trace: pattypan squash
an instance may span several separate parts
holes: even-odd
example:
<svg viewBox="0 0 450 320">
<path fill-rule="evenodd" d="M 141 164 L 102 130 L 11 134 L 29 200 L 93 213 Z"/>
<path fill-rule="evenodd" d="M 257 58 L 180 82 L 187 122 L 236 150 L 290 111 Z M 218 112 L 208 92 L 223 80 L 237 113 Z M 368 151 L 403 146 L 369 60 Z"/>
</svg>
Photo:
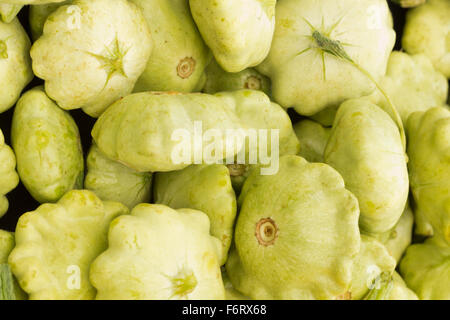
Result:
<svg viewBox="0 0 450 320">
<path fill-rule="evenodd" d="M 138 80 L 133 92 L 156 91 L 174 91 L 185 92 L 200 91 L 205 81 L 205 69 L 211 59 L 210 51 L 202 39 L 189 10 L 189 4 L 187 0 L 154 0 L 150 1 L 144 0 L 130 0 L 141 8 L 151 31 L 154 47 L 145 70 Z"/>
<path fill-rule="evenodd" d="M 323 127 L 322 125 L 312 120 L 304 119 L 295 124 L 294 127 L 295 132 L 300 142 L 300 150 L 299 155 L 305 159 L 310 162 L 324 162 L 323 155 L 332 129 Z"/>
<path fill-rule="evenodd" d="M 33 76 L 29 54 L 30 46 L 30 41 L 26 33 L 18 19 L 14 19 L 9 23 L 0 22 L 0 114 L 13 106 L 17 101 L 21 92 L 28 83 L 32 80 Z"/>
<path fill-rule="evenodd" d="M 0 218 L 7 212 L 9 205 L 8 201 L 5 195 L 12 190 L 18 185 L 19 181 L 19 177 L 16 171 L 16 158 L 13 152 L 9 146 L 5 144 L 4 137 L 2 132 L 0 129 Z"/>
<path fill-rule="evenodd" d="M 33 197 L 41 203 L 58 201 L 69 190 L 83 188 L 84 162 L 78 127 L 68 112 L 61 109 L 47 96 L 42 87 L 37 87 L 25 93 L 19 100 L 14 111 L 11 134 L 12 143 L 17 159 L 17 169 L 22 182 Z"/>
<path fill-rule="evenodd" d="M 43 204 L 34 211 L 26 213 L 20 217 L 15 231 L 16 246 L 11 253 L 8 260 L 12 270 L 22 288 L 28 293 L 31 300 L 65 300 L 94 299 L 96 292 L 89 280 L 89 269 L 92 261 L 107 248 L 107 235 L 110 222 L 119 215 L 128 214 L 128 209 L 120 203 L 112 202 L 102 202 L 94 193 L 84 190 L 75 190 L 67 193 L 55 204 Z"/>
<path fill-rule="evenodd" d="M 205 42 L 211 49 L 217 61 L 226 72 L 239 72 L 249 67 L 255 66 L 261 63 L 267 55 L 270 49 L 275 23 L 275 10 L 276 0 L 189 0 L 191 11 L 194 19 Z"/>
<path fill-rule="evenodd" d="M 164 205 L 148 204 L 140 204 L 133 209 L 130 215 L 117 218 L 111 224 L 108 237 L 109 241 L 109 248 L 96 258 L 90 269 L 90 278 L 97 291 L 96 299 L 107 300 L 112 299 L 116 300 L 127 299 L 139 300 L 186 299 L 199 300 L 225 299 L 225 292 L 219 262 L 220 241 L 209 234 L 209 221 L 207 215 L 197 210 L 187 209 L 174 210 Z"/>
<path fill-rule="evenodd" d="M 111 160 L 102 153 L 95 144 L 93 144 L 87 157 L 87 172 L 84 183 L 85 188 L 92 191 L 101 199 L 105 201 L 115 201 L 120 202 L 125 205 L 131 210 L 137 205 L 141 203 L 145 203 L 149 202 L 151 197 L 152 177 L 152 173 L 142 172 L 138 172 L 118 162 Z"/>
<path fill-rule="evenodd" d="M 347 188 L 355 194 L 358 199 L 361 212 L 360 225 L 363 231 L 371 233 L 382 233 L 391 229 L 396 225 L 404 210 L 408 198 L 409 188 L 407 165 L 407 158 L 402 145 L 401 136 L 397 127 L 387 113 L 366 99 L 354 99 L 344 103 L 339 107 L 329 140 L 325 150 L 324 158 L 325 162 L 337 170 L 344 178 Z"/>
<path fill-rule="evenodd" d="M 285 108 L 294 107 L 299 114 L 308 116 L 313 115 L 328 107 L 336 107 L 347 99 L 356 98 L 372 93 L 376 87 L 374 81 L 378 81 L 385 73 L 388 59 L 395 42 L 395 35 L 392 18 L 386 0 L 367 0 L 363 1 L 343 0 L 338 1 L 334 0 L 278 0 L 276 7 L 276 23 L 273 41 L 268 58 L 256 68 L 272 80 L 272 92 L 274 100 Z"/>
<path fill-rule="evenodd" d="M 426 236 L 430 236 L 434 234 L 450 244 L 450 110 L 442 107 L 436 107 L 424 112 L 415 112 L 409 117 L 407 125 L 408 141 L 409 171 L 411 188 L 414 198 L 416 206 L 415 210 L 417 227 L 415 232 Z"/>
<path fill-rule="evenodd" d="M 435 70 L 430 60 L 424 54 L 410 55 L 395 50 L 390 56 L 386 75 L 380 82 L 382 86 L 394 104 L 404 124 L 406 124 L 409 115 L 416 111 L 425 111 L 430 108 L 445 105 L 448 94 L 448 83 L 446 78 L 439 72 Z M 385 98 L 377 91 L 371 99 L 374 103 L 387 108 L 387 103 Z"/>
<path fill-rule="evenodd" d="M 206 69 L 206 81 L 203 88 L 203 92 L 212 94 L 223 91 L 234 91 L 243 89 L 258 90 L 262 91 L 268 95 L 270 95 L 270 81 L 268 78 L 261 74 L 253 68 L 249 68 L 237 73 L 230 73 L 223 70 L 217 62 L 213 60 Z"/>
<path fill-rule="evenodd" d="M 416 8 L 409 10 L 406 15 L 406 21 L 403 34 L 402 45 L 406 52 L 413 54 L 424 53 L 433 63 L 434 67 L 448 78 L 450 78 L 450 18 L 450 2 L 447 0 L 428 0 L 425 4 Z"/>
<path fill-rule="evenodd" d="M 360 235 L 358 225 L 359 210 L 358 202 L 353 194 L 345 188 L 343 179 L 335 170 L 326 164 L 310 163 L 298 156 L 287 155 L 280 158 L 280 167 L 278 173 L 271 175 L 261 175 L 259 170 L 252 170 L 244 185 L 238 201 L 240 209 L 236 225 L 234 241 L 226 266 L 226 271 L 235 289 L 253 299 L 333 299 L 345 294 L 352 281 L 353 262 L 360 249 Z"/>
<path fill-rule="evenodd" d="M 229 248 L 230 248 L 237 208 L 235 195 L 230 178 L 230 174 L 228 168 L 223 165 L 217 164 L 215 165 L 193 165 L 179 171 L 156 174 L 154 189 L 154 199 L 155 203 L 163 204 L 175 209 L 182 208 L 189 208 L 201 211 L 208 215 L 211 225 L 211 235 L 219 239 L 222 244 L 222 252 L 220 261 L 222 265 L 226 262 Z"/>
<path fill-rule="evenodd" d="M 405 255 L 400 264 L 400 271 L 406 283 L 418 296 L 422 300 L 450 300 L 450 247 L 447 245 L 441 246 L 436 239 L 430 238 L 422 244 L 414 244 L 408 248 Z"/>
<path fill-rule="evenodd" d="M 60 7 L 47 18 L 44 27 L 43 34 L 33 45 L 31 49 L 32 64 L 34 73 L 40 78 L 45 80 L 45 89 L 49 97 L 53 99 L 62 108 L 67 110 L 80 108 L 93 117 L 97 117 L 112 103 L 131 92 L 138 78 L 144 70 L 152 50 L 152 41 L 149 28 L 140 9 L 131 2 L 124 0 L 74 0 L 72 4 Z"/>
<path fill-rule="evenodd" d="M 8 23 L 9 23 L 17 16 L 18 12 L 22 9 L 23 5 L 13 4 L 0 2 L 0 17 L 3 22 Z"/>
</svg>

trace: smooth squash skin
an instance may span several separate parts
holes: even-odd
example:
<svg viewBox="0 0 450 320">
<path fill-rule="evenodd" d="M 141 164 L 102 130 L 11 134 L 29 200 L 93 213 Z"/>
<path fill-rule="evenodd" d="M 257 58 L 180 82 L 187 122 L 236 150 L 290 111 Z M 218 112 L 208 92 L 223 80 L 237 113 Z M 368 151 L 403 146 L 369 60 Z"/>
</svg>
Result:
<svg viewBox="0 0 450 320">
<path fill-rule="evenodd" d="M 360 300 L 372 289 L 377 285 L 377 281 L 381 277 L 383 273 L 391 274 L 394 272 L 396 265 L 396 261 L 389 253 L 385 246 L 374 238 L 362 234 L 361 239 L 361 244 L 360 251 L 354 261 L 351 284 L 348 292 L 352 300 Z"/>
<path fill-rule="evenodd" d="M 184 144 L 193 144 L 192 139 L 196 133 L 195 124 L 201 124 L 203 132 L 213 129 L 223 133 L 220 139 L 221 146 L 225 145 L 226 138 L 225 134 L 227 129 L 244 129 L 233 109 L 233 100 L 229 101 L 216 96 L 197 93 L 185 94 L 166 92 L 144 92 L 130 95 L 113 104 L 98 120 L 93 128 L 92 135 L 99 149 L 110 158 L 120 162 L 140 172 L 164 172 L 178 170 L 187 167 L 195 161 L 193 152 L 189 152 L 188 159 L 174 159 L 173 154 L 178 154 L 176 150 L 182 146 L 183 138 L 188 137 Z M 242 147 L 245 136 L 229 142 L 230 150 L 235 151 L 234 156 Z M 214 160 L 222 160 L 222 154 L 217 154 Z M 205 160 L 206 152 L 202 152 L 201 161 Z M 207 144 L 202 144 L 202 150 L 206 150 Z M 180 132 L 180 138 L 176 134 Z"/>
<path fill-rule="evenodd" d="M 19 181 L 19 177 L 16 171 L 16 158 L 12 150 L 9 146 L 5 144 L 4 137 L 2 130 L 0 128 L 0 218 L 7 212 L 9 205 L 8 201 L 5 195 L 12 190 L 18 185 Z"/>
<path fill-rule="evenodd" d="M 346 102 L 341 105 L 337 113 L 329 140 L 325 150 L 324 158 L 325 162 L 337 170 L 344 178 L 347 188 L 354 193 L 358 199 L 361 212 L 360 225 L 363 231 L 371 233 L 383 233 L 391 229 L 396 225 L 404 210 L 407 201 L 409 190 L 409 184 L 407 166 L 407 157 L 403 149 L 399 130 L 388 114 L 366 99 L 354 99 Z"/>
<path fill-rule="evenodd" d="M 432 61 L 435 68 L 448 78 L 450 78 L 450 21 L 448 17 L 450 16 L 450 2 L 446 0 L 428 0 L 425 4 L 413 9 L 407 11 L 405 24 L 402 41 L 402 47 L 410 54 L 424 54 Z"/>
<path fill-rule="evenodd" d="M 170 91 L 187 92 L 200 91 L 205 82 L 205 69 L 211 59 L 211 53 L 201 37 L 189 10 L 189 4 L 187 0 L 155 0 L 150 1 L 144 0 L 130 0 L 141 8 L 151 33 L 154 48 L 143 73 L 135 85 L 134 92 L 157 91 Z"/>
<path fill-rule="evenodd" d="M 31 60 L 29 56 L 30 45 L 30 41 L 26 33 L 18 19 L 14 19 L 9 23 L 0 22 L 0 114 L 11 108 L 17 101 L 22 91 L 25 87 L 33 78 L 33 73 L 31 67 Z"/>
<path fill-rule="evenodd" d="M 258 169 L 252 170 L 239 197 L 240 212 L 237 219 L 234 242 L 226 266 L 226 270 L 233 287 L 244 295 L 254 299 L 333 299 L 346 293 L 352 280 L 353 262 L 360 249 L 360 235 L 358 225 L 359 210 L 357 201 L 353 194 L 345 188 L 343 179 L 334 169 L 325 164 L 309 163 L 301 157 L 289 155 L 280 158 L 280 169 L 276 175 L 261 175 Z"/>
<path fill-rule="evenodd" d="M 269 55 L 262 64 L 257 67 L 258 71 L 268 76 L 272 82 L 272 92 L 274 100 L 285 108 L 292 107 L 301 115 L 311 116 L 329 107 L 336 107 L 346 100 L 363 96 L 374 92 L 375 86 L 369 78 L 349 62 L 322 51 L 312 36 L 315 30 L 332 40 L 339 41 L 350 58 L 369 73 L 375 80 L 379 80 L 385 73 L 388 59 L 395 42 L 395 34 L 391 16 L 386 0 L 355 1 L 351 0 L 325 0 L 321 1 L 311 0 L 278 0 L 276 7 L 276 23 L 274 36 Z"/>
<path fill-rule="evenodd" d="M 275 10 L 276 0 L 190 0 L 189 2 L 191 11 L 194 19 L 205 42 L 211 49 L 216 60 L 225 71 L 230 72 L 239 72 L 249 67 L 253 67 L 261 63 L 268 54 L 271 44 L 275 23 Z"/>
<path fill-rule="evenodd" d="M 109 242 L 109 248 L 98 256 L 92 264 L 90 271 L 90 279 L 97 291 L 97 300 L 165 300 L 169 299 L 208 300 L 225 299 L 225 292 L 219 263 L 220 247 L 220 241 L 209 234 L 209 221 L 207 215 L 200 211 L 189 209 L 183 209 L 175 210 L 163 205 L 149 204 L 140 204 L 132 210 L 130 215 L 117 218 L 111 224 L 108 236 Z"/>
<path fill-rule="evenodd" d="M 408 118 L 413 112 L 420 111 L 425 111 L 433 107 L 444 106 L 447 100 L 448 94 L 448 83 L 446 77 L 434 68 L 432 63 L 424 54 L 410 55 L 403 52 L 395 51 L 390 56 L 386 73 L 380 83 L 392 101 L 398 112 L 404 125 L 406 125 Z M 386 100 L 378 91 L 371 97 L 374 103 L 383 107 L 384 111 L 388 106 Z"/>
<path fill-rule="evenodd" d="M 323 157 L 326 146 L 331 133 L 331 129 L 324 127 L 320 124 L 314 121 L 307 119 L 305 119 L 300 121 L 294 125 L 294 130 L 299 140 L 300 144 L 300 152 L 297 154 L 310 162 L 325 162 Z"/>
<path fill-rule="evenodd" d="M 92 300 L 97 293 L 89 280 L 89 269 L 92 261 L 107 248 L 107 235 L 110 222 L 119 215 L 128 214 L 128 209 L 120 203 L 112 202 L 102 202 L 94 193 L 84 190 L 75 190 L 69 192 L 55 204 L 43 204 L 34 211 L 23 214 L 19 219 L 15 232 L 16 246 L 11 253 L 8 259 L 9 264 L 21 287 L 28 293 L 31 300 Z"/>
<path fill-rule="evenodd" d="M 17 159 L 17 169 L 22 182 L 33 197 L 40 203 L 55 202 L 72 189 L 79 189 L 83 188 L 84 166 L 84 160 L 78 127 L 69 113 L 61 109 L 47 96 L 42 87 L 37 87 L 25 93 L 18 102 L 14 111 L 11 134 L 12 143 Z"/>
<path fill-rule="evenodd" d="M 409 170 L 411 189 L 416 205 L 416 233 L 428 236 L 434 235 L 450 245 L 450 122 L 450 109 L 443 107 L 437 107 L 424 112 L 416 112 L 409 117 L 407 125 L 408 142 Z"/>
<path fill-rule="evenodd" d="M 117 100 L 131 92 L 138 78 L 144 70 L 152 50 L 152 42 L 150 32 L 141 10 L 131 2 L 124 0 L 74 0 L 72 4 L 60 7 L 47 18 L 42 35 L 32 46 L 31 52 L 33 72 L 40 78 L 45 80 L 45 91 L 62 108 L 68 110 L 80 108 L 92 117 L 97 117 L 108 107 Z"/>
<path fill-rule="evenodd" d="M 414 244 L 408 248 L 405 255 L 400 264 L 400 272 L 407 285 L 416 293 L 421 300 L 450 300 L 450 247 L 439 240 L 431 237 L 422 244 Z"/>
<path fill-rule="evenodd" d="M 221 265 L 225 264 L 232 239 L 234 225 L 237 209 L 235 193 L 231 182 L 229 169 L 224 165 L 217 164 L 213 165 L 193 165 L 179 171 L 164 173 L 157 173 L 155 178 L 154 191 L 154 203 L 163 204 L 175 209 L 182 208 L 189 208 L 198 210 L 207 214 L 210 220 L 211 226 L 211 235 L 219 239 L 222 244 L 221 256 L 220 261 Z"/>
<path fill-rule="evenodd" d="M 102 153 L 95 144 L 93 144 L 86 159 L 87 173 L 84 182 L 84 187 L 89 190 L 93 191 L 98 197 L 104 201 L 114 201 L 122 203 L 131 210 L 137 205 L 141 203 L 147 203 L 151 200 L 152 177 L 152 173 L 148 172 L 139 172 L 109 158 Z"/>
<path fill-rule="evenodd" d="M 49 15 L 56 11 L 60 7 L 64 5 L 71 4 L 74 0 L 63 0 L 62 2 L 50 3 L 47 4 L 33 5 L 29 7 L 29 22 L 32 39 L 35 41 L 42 35 L 45 23 Z"/>
</svg>

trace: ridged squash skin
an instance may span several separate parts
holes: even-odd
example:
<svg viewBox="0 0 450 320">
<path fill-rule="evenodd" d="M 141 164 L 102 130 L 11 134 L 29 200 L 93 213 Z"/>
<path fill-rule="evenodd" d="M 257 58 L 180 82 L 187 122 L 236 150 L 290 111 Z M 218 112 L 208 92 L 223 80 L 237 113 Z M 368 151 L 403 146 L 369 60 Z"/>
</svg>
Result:
<svg viewBox="0 0 450 320">
<path fill-rule="evenodd" d="M 69 5 L 61 6 L 46 19 L 42 36 L 33 45 L 31 49 L 32 65 L 34 73 L 40 78 L 45 80 L 45 92 L 62 108 L 68 110 L 81 108 L 90 116 L 97 117 L 114 102 L 124 96 L 130 94 L 138 78 L 143 72 L 152 51 L 152 40 L 148 26 L 140 9 L 131 2 L 124 0 L 75 0 Z"/>
<path fill-rule="evenodd" d="M 205 42 L 211 49 L 217 61 L 226 72 L 239 72 L 249 67 L 253 67 L 261 63 L 268 54 L 271 44 L 275 23 L 275 10 L 276 0 L 189 0 L 190 6 L 193 17 Z"/>
<path fill-rule="evenodd" d="M 411 189 L 416 205 L 416 232 L 426 236 L 434 235 L 440 238 L 448 244 L 450 244 L 450 111 L 448 108 L 438 107 L 424 112 L 418 112 L 414 113 L 409 117 L 407 125 L 408 142 L 409 170 Z"/>
<path fill-rule="evenodd" d="M 404 124 L 406 125 L 408 118 L 413 112 L 420 111 L 425 111 L 433 107 L 444 106 L 446 103 L 448 95 L 448 83 L 446 77 L 434 68 L 432 62 L 424 54 L 410 55 L 403 52 L 395 51 L 390 55 L 386 74 L 380 82 L 381 85 L 394 104 Z M 373 96 L 372 101 L 376 104 L 382 106 L 385 111 L 388 107 L 386 99 L 378 90 Z"/>
<path fill-rule="evenodd" d="M 29 54 L 31 44 L 29 39 L 18 19 L 14 19 L 9 23 L 0 22 L 0 114 L 11 108 L 18 100 L 22 91 L 25 87 L 33 78 L 33 74 L 31 66 L 31 60 Z"/>
<path fill-rule="evenodd" d="M 407 11 L 405 24 L 402 41 L 402 47 L 410 54 L 416 54 L 423 53 L 432 61 L 435 68 L 448 78 L 450 78 L 450 22 L 448 17 L 450 16 L 450 2 L 447 0 L 428 0 L 425 4 L 413 9 Z"/>
<path fill-rule="evenodd" d="M 325 162 L 333 167 L 343 176 L 347 188 L 354 193 L 358 199 L 361 213 L 360 220 L 360 225 L 363 231 L 371 233 L 382 233 L 391 229 L 396 225 L 404 210 L 408 198 L 409 186 L 407 163 L 407 157 L 404 151 L 399 130 L 387 113 L 366 99 L 354 99 L 346 102 L 341 105 L 337 113 L 329 140 L 325 150 L 324 158 Z"/>
<path fill-rule="evenodd" d="M 15 232 L 16 246 L 11 253 L 8 259 L 9 264 L 21 287 L 28 293 L 31 300 L 92 300 L 97 293 L 89 280 L 89 269 L 92 262 L 97 256 L 107 248 L 107 235 L 110 222 L 116 217 L 128 213 L 128 209 L 120 203 L 112 202 L 103 202 L 90 191 L 82 190 L 69 191 L 55 204 L 43 204 L 34 211 L 23 214 L 19 219 Z"/>
<path fill-rule="evenodd" d="M 4 136 L 2 131 L 0 128 L 0 218 L 7 212 L 9 205 L 8 201 L 5 195 L 14 189 L 18 185 L 19 181 L 19 177 L 16 171 L 16 158 L 13 151 L 9 146 L 5 144 Z"/>
<path fill-rule="evenodd" d="M 190 209 L 183 209 L 175 210 L 163 205 L 149 204 L 140 204 L 132 210 L 130 215 L 120 217 L 112 222 L 109 231 L 109 247 L 93 263 L 90 270 L 90 280 L 97 289 L 97 299 L 104 300 L 162 300 L 173 299 L 206 300 L 225 299 L 225 292 L 219 263 L 220 241 L 209 234 L 209 221 L 207 215 L 199 211 Z"/>
<path fill-rule="evenodd" d="M 392 18 L 386 0 L 355 1 L 351 0 L 301 0 L 278 0 L 276 7 L 276 23 L 274 36 L 269 54 L 263 63 L 257 67 L 258 71 L 268 76 L 272 82 L 272 94 L 275 101 L 285 108 L 292 107 L 301 115 L 311 116 L 328 107 L 336 107 L 346 100 L 367 95 L 374 91 L 375 85 L 368 77 L 348 62 L 320 50 L 312 35 L 315 30 L 335 41 L 340 41 L 350 58 L 369 73 L 375 80 L 379 80 L 385 74 L 387 62 L 395 42 Z"/>
<path fill-rule="evenodd" d="M 226 271 L 235 289 L 253 299 L 333 299 L 346 293 L 350 286 L 352 279 L 353 262 L 360 249 L 360 237 L 358 225 L 359 209 L 355 196 L 345 188 L 343 178 L 327 164 L 309 163 L 301 157 L 288 155 L 280 158 L 280 169 L 276 175 L 261 175 L 258 169 L 252 170 L 239 197 L 240 212 L 237 219 L 234 242 L 226 266 Z"/>
</svg>

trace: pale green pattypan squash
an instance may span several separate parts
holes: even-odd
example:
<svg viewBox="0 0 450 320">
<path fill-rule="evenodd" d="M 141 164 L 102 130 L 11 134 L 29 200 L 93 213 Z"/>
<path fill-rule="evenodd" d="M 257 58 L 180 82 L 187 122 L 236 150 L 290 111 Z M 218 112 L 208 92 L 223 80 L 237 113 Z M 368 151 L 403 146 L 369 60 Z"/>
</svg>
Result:
<svg viewBox="0 0 450 320">
<path fill-rule="evenodd" d="M 8 201 L 5 195 L 12 190 L 18 185 L 19 181 L 19 177 L 16 171 L 16 160 L 15 156 L 13 152 L 9 146 L 5 144 L 4 137 L 2 132 L 0 129 L 0 218 L 7 212 L 9 205 Z"/>
<path fill-rule="evenodd" d="M 313 120 L 317 122 L 326 127 L 330 127 L 332 126 L 339 106 L 332 106 L 334 107 L 330 107 L 326 108 L 319 112 L 309 117 Z"/>
<path fill-rule="evenodd" d="M 334 169 L 325 164 L 309 163 L 301 157 L 288 155 L 280 158 L 280 168 L 276 175 L 261 175 L 260 170 L 252 170 L 245 183 L 239 199 L 240 212 L 237 220 L 234 242 L 226 266 L 227 273 L 234 287 L 243 294 L 253 299 L 334 299 L 346 293 L 352 280 L 353 262 L 360 249 L 360 237 L 358 225 L 359 209 L 355 196 L 345 188 L 343 179 Z"/>
<path fill-rule="evenodd" d="M 400 272 L 408 286 L 416 293 L 421 300 L 450 300 L 450 247 L 447 245 L 442 246 L 431 237 L 422 244 L 414 244 L 408 248 L 405 255 L 400 264 Z"/>
<path fill-rule="evenodd" d="M 227 139 L 226 130 L 230 129 L 244 129 L 233 109 L 233 101 L 216 96 L 197 93 L 186 94 L 166 92 L 147 92 L 133 94 L 128 96 L 112 105 L 98 120 L 93 128 L 92 135 L 99 149 L 110 158 L 141 172 L 173 171 L 182 169 L 197 161 L 201 162 L 206 158 L 217 161 L 223 159 L 224 152 L 219 152 L 212 154 L 206 150 L 211 142 L 197 143 L 193 142 L 206 138 L 201 134 L 213 129 L 219 136 L 215 142 L 224 147 L 217 151 L 225 149 L 234 155 L 241 150 L 245 136 L 235 139 Z"/>
<path fill-rule="evenodd" d="M 3 22 L 8 23 L 9 23 L 17 16 L 18 12 L 22 9 L 23 5 L 12 4 L 8 3 L 0 2 L 0 17 Z"/>
<path fill-rule="evenodd" d="M 206 82 L 203 88 L 203 92 L 212 94 L 223 91 L 234 91 L 243 89 L 260 90 L 270 96 L 270 80 L 259 72 L 252 68 L 249 68 L 237 73 L 230 73 L 223 70 L 217 62 L 213 60 L 206 69 Z"/>
<path fill-rule="evenodd" d="M 408 11 L 406 15 L 406 22 L 403 34 L 402 43 L 403 47 L 408 53 L 413 54 L 424 53 L 433 63 L 435 68 L 448 78 L 450 78 L 450 11 L 450 1 L 446 0 L 428 0 L 426 4 Z"/>
<path fill-rule="evenodd" d="M 125 205 L 130 209 L 141 203 L 145 203 L 149 202 L 151 197 L 152 177 L 152 173 L 138 172 L 118 162 L 111 160 L 102 153 L 94 143 L 89 152 L 87 159 L 87 172 L 84 183 L 85 188 L 92 191 L 101 199 L 105 201 L 115 201 L 120 202 Z"/>
<path fill-rule="evenodd" d="M 336 107 L 347 99 L 356 98 L 372 93 L 375 89 L 374 81 L 378 81 L 385 73 L 389 55 L 396 39 L 391 16 L 386 0 L 368 0 L 364 1 L 344 0 L 301 0 L 278 0 L 276 8 L 276 24 L 274 37 L 268 58 L 257 69 L 271 78 L 273 99 L 284 107 L 294 107 L 299 114 L 311 116 L 328 107 Z"/>
<path fill-rule="evenodd" d="M 96 292 L 89 281 L 89 267 L 94 259 L 107 248 L 107 235 L 110 222 L 119 215 L 128 214 L 128 209 L 120 203 L 112 202 L 103 202 L 90 191 L 83 190 L 69 191 L 57 204 L 43 204 L 34 211 L 26 213 L 20 217 L 15 231 L 16 246 L 10 254 L 8 261 L 14 274 L 17 278 L 21 287 L 27 292 L 32 300 L 65 300 L 94 299 Z"/>
<path fill-rule="evenodd" d="M 275 10 L 276 0 L 189 0 L 190 6 L 193 17 L 205 41 L 212 51 L 216 60 L 226 72 L 239 72 L 249 67 L 255 66 L 261 63 L 267 55 L 270 49 L 275 23 Z"/>
<path fill-rule="evenodd" d="M 79 132 L 76 124 L 68 112 L 61 109 L 47 96 L 42 87 L 37 87 L 25 93 L 19 100 L 15 109 L 12 124 L 11 136 L 13 148 L 17 158 L 17 169 L 22 182 L 33 197 L 41 203 L 58 201 L 67 191 L 74 189 L 79 189 L 83 188 L 84 161 Z"/>
<path fill-rule="evenodd" d="M 380 82 L 382 86 L 393 102 L 404 124 L 406 124 L 409 115 L 416 111 L 425 111 L 430 108 L 445 105 L 448 94 L 448 83 L 446 78 L 439 72 L 435 70 L 430 60 L 424 55 L 409 55 L 402 52 L 394 51 L 390 56 L 386 75 Z M 386 100 L 378 91 L 371 98 L 375 104 L 388 108 Z"/>
<path fill-rule="evenodd" d="M 416 217 L 417 222 L 416 233 L 429 236 L 434 234 L 450 244 L 450 110 L 446 108 L 438 107 L 424 112 L 417 112 L 412 114 L 409 118 L 407 125 L 408 141 L 409 171 L 411 187 L 416 206 Z"/>
<path fill-rule="evenodd" d="M 398 222 L 393 229 L 381 234 L 373 234 L 372 236 L 382 242 L 390 254 L 394 257 L 397 262 L 399 262 L 401 258 L 407 247 L 411 244 L 412 240 L 413 227 L 414 221 L 414 215 L 408 203 L 403 213 Z"/>
<path fill-rule="evenodd" d="M 237 207 L 235 194 L 232 185 L 228 168 L 224 165 L 217 164 L 215 165 L 193 165 L 180 171 L 164 173 L 157 173 L 155 178 L 154 193 L 154 199 L 155 203 L 164 204 L 174 209 L 183 208 L 189 208 L 198 210 L 207 214 L 211 223 L 211 235 L 219 239 L 222 244 L 222 250 L 220 260 L 221 265 L 225 264 L 231 243 Z"/>
<path fill-rule="evenodd" d="M 210 51 L 202 39 L 189 10 L 189 4 L 187 0 L 151 0 L 130 0 L 141 8 L 151 31 L 154 47 L 146 68 L 136 84 L 133 92 L 156 91 L 174 91 L 185 92 L 200 91 L 205 81 L 205 75 L 204 71 L 210 60 L 211 56 Z"/>
<path fill-rule="evenodd" d="M 351 285 L 349 289 L 349 295 L 352 300 L 361 300 L 370 290 L 380 289 L 376 287 L 382 285 L 381 278 L 386 276 L 391 277 L 396 265 L 396 261 L 389 253 L 384 245 L 372 237 L 362 235 L 360 251 L 354 261 Z"/>
<path fill-rule="evenodd" d="M 283 155 L 297 155 L 300 149 L 300 144 L 296 135 L 293 129 L 291 120 L 285 110 L 277 104 L 270 101 L 269 97 L 260 91 L 252 90 L 240 90 L 233 92 L 228 92 L 217 93 L 216 95 L 230 100 L 230 104 L 235 105 L 234 110 L 240 120 L 247 129 L 256 130 L 267 130 L 267 140 L 264 140 L 260 135 L 257 139 L 256 148 L 259 154 L 255 157 L 257 161 L 251 161 L 251 157 L 249 151 L 253 150 L 250 137 L 246 138 L 245 151 L 245 160 L 239 158 L 240 153 L 234 164 L 228 164 L 234 189 L 238 194 L 251 168 L 261 161 L 260 151 L 266 150 L 268 155 L 274 160 Z M 273 140 L 275 132 L 274 130 L 278 130 L 278 140 Z M 275 170 L 274 161 L 271 161 L 270 166 Z M 272 142 L 278 143 L 278 145 L 272 145 Z"/>
<path fill-rule="evenodd" d="M 0 229 L 0 300 L 27 300 L 27 296 L 23 291 L 18 284 L 16 279 L 12 275 L 10 268 L 8 264 L 8 257 L 11 252 L 15 246 L 15 242 L 14 233 L 5 231 Z"/>
<path fill-rule="evenodd" d="M 13 106 L 17 101 L 21 92 L 28 83 L 32 80 L 33 76 L 29 54 L 30 46 L 30 41 L 25 31 L 21 25 L 18 19 L 14 19 L 9 23 L 0 22 L 0 114 Z"/>
<path fill-rule="evenodd" d="M 122 216 L 112 222 L 109 231 L 109 248 L 98 257 L 91 266 L 90 275 L 91 282 L 98 291 L 96 299 L 108 299 L 158 300 L 169 299 L 188 299 L 197 300 L 224 299 L 225 293 L 218 256 L 220 249 L 220 241 L 209 234 L 209 221 L 207 215 L 199 211 L 188 209 L 174 210 L 164 205 L 146 204 L 141 204 L 134 208 L 129 216 Z"/>
<path fill-rule="evenodd" d="M 323 155 L 331 132 L 331 128 L 325 128 L 320 124 L 310 120 L 306 119 L 300 121 L 294 125 L 294 129 L 297 136 L 300 142 L 300 150 L 299 155 L 305 159 L 310 162 L 324 162 Z"/>
<path fill-rule="evenodd" d="M 152 42 L 149 29 L 141 11 L 137 6 L 125 0 L 74 0 L 72 4 L 60 7 L 47 18 L 42 35 L 32 46 L 31 52 L 33 71 L 39 77 L 45 80 L 45 89 L 48 95 L 62 108 L 67 110 L 81 108 L 89 115 L 97 117 L 112 103 L 131 92 L 138 78 L 144 70 L 152 50 Z"/>
<path fill-rule="evenodd" d="M 50 14 L 52 13 L 60 7 L 64 5 L 71 4 L 74 0 L 62 0 L 62 2 L 52 3 L 47 4 L 35 5 L 30 6 L 29 11 L 29 22 L 31 34 L 33 40 L 37 40 L 41 36 L 43 32 L 45 22 Z"/>
<path fill-rule="evenodd" d="M 387 113 L 366 99 L 354 99 L 346 102 L 341 105 L 337 113 L 329 140 L 325 150 L 324 158 L 325 162 L 333 167 L 343 176 L 347 188 L 355 194 L 358 199 L 361 213 L 360 220 L 360 225 L 363 231 L 371 233 L 383 233 L 393 228 L 400 218 L 403 212 L 408 198 L 409 188 L 407 165 L 407 157 L 403 149 L 400 132 Z"/>
</svg>

